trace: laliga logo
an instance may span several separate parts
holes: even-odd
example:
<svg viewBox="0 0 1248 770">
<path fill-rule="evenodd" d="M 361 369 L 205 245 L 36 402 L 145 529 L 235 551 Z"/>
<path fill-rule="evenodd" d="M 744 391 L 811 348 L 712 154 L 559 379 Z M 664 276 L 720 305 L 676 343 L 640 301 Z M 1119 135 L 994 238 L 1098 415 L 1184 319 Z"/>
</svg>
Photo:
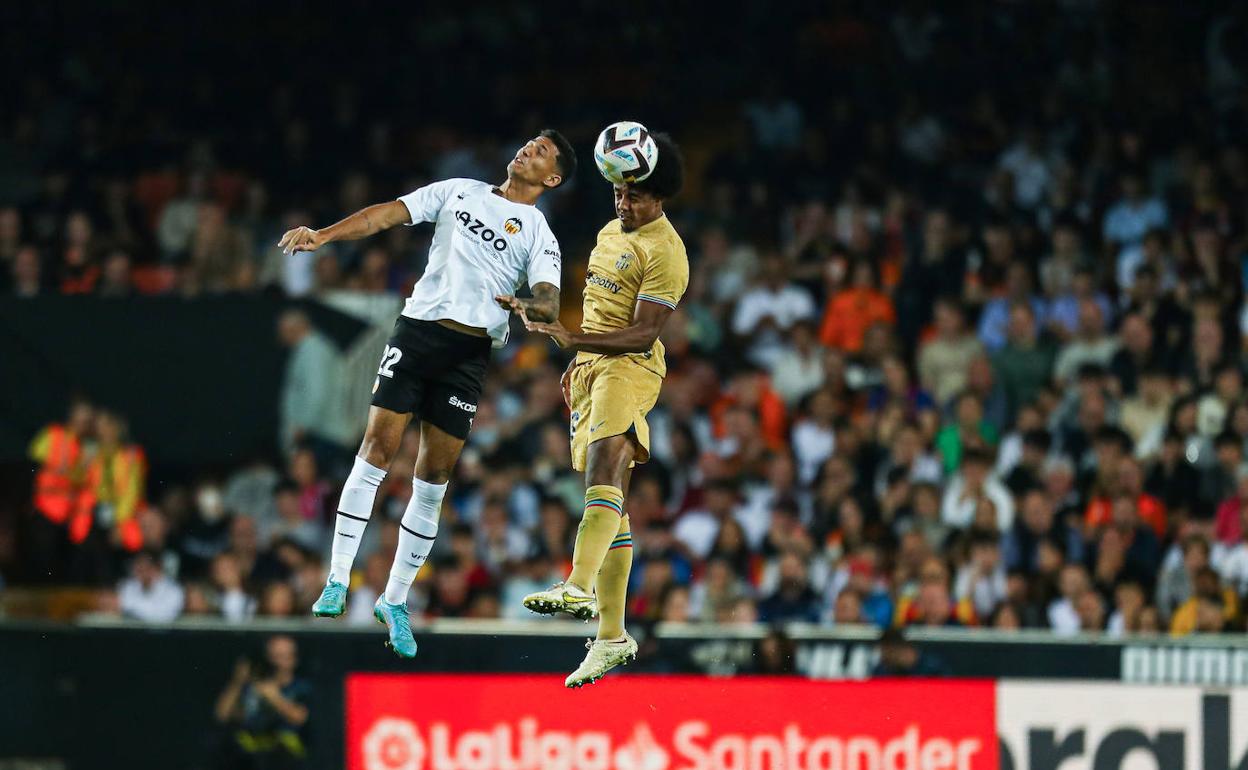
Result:
<svg viewBox="0 0 1248 770">
<path fill-rule="evenodd" d="M 454 736 L 446 723 L 434 723 L 429 726 L 427 745 L 413 722 L 402 718 L 384 717 L 375 722 L 363 737 L 362 745 L 365 770 L 484 770 L 649 770 L 668 770 L 671 756 L 658 742 L 646 724 L 638 723 L 630 739 L 612 751 L 610 734 L 590 730 L 577 735 L 561 730 L 539 730 L 534 718 L 521 719 L 515 735 L 510 725 L 499 723 L 491 729 L 467 730 Z"/>
<path fill-rule="evenodd" d="M 658 744 L 650 730 L 644 723 L 637 723 L 631 740 L 616 750 L 614 757 L 616 770 L 666 770 L 670 763 L 669 754 Z"/>
<path fill-rule="evenodd" d="M 412 722 L 401 718 L 387 717 L 377 721 L 364 737 L 363 742 L 364 761 L 367 770 L 419 770 L 423 767 L 426 751 L 425 746 Z"/>
</svg>

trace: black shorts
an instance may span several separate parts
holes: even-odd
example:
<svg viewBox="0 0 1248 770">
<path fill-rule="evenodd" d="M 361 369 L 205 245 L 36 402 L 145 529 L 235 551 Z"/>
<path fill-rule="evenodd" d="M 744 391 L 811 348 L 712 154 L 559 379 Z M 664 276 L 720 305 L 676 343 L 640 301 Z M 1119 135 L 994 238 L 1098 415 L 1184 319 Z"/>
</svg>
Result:
<svg viewBox="0 0 1248 770">
<path fill-rule="evenodd" d="M 427 422 L 460 439 L 467 439 L 476 411 L 491 351 L 491 339 L 462 333 L 433 322 L 400 316 L 384 352 L 373 389 L 372 405 L 400 413 L 412 413 L 415 418 Z"/>
</svg>

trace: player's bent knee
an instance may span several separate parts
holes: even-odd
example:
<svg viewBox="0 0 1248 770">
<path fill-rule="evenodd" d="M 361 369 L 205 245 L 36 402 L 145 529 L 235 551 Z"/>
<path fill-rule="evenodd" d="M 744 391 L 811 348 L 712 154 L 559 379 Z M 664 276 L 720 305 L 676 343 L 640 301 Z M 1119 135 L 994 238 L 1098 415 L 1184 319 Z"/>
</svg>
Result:
<svg viewBox="0 0 1248 770">
<path fill-rule="evenodd" d="M 392 446 L 387 442 L 369 434 L 364 437 L 357 455 L 372 465 L 383 469 L 388 468 L 397 450 L 397 446 Z"/>
</svg>

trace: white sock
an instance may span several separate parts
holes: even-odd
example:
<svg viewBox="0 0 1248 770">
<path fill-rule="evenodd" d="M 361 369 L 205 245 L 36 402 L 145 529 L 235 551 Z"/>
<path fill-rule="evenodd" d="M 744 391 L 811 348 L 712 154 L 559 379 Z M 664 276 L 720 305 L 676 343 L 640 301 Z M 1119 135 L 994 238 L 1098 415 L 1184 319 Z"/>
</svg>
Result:
<svg viewBox="0 0 1248 770">
<path fill-rule="evenodd" d="M 413 494 L 402 516 L 397 550 L 384 594 L 386 602 L 390 604 L 406 604 L 409 589 L 419 570 L 426 560 L 437 534 L 439 515 L 448 484 L 434 485 L 413 477 Z"/>
<path fill-rule="evenodd" d="M 361 537 L 371 516 L 377 491 L 386 474 L 385 470 L 373 466 L 360 457 L 356 457 L 353 467 L 343 488 L 339 503 L 331 552 L 330 570 L 327 580 L 349 585 L 353 562 L 359 547 Z"/>
</svg>

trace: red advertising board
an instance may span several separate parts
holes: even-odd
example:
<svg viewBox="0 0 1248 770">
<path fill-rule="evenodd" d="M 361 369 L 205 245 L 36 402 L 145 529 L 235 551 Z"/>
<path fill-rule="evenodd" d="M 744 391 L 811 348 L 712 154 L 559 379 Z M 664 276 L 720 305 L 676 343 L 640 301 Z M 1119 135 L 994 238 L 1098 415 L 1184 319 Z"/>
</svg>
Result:
<svg viewBox="0 0 1248 770">
<path fill-rule="evenodd" d="M 486 675 L 354 674 L 346 682 L 346 741 L 348 770 L 812 770 L 994 770 L 998 765 L 994 685 L 991 681 L 881 680 L 869 682 L 821 682 L 788 678 L 721 679 L 674 676 L 619 676 L 577 691 L 564 690 L 557 676 Z"/>
</svg>

